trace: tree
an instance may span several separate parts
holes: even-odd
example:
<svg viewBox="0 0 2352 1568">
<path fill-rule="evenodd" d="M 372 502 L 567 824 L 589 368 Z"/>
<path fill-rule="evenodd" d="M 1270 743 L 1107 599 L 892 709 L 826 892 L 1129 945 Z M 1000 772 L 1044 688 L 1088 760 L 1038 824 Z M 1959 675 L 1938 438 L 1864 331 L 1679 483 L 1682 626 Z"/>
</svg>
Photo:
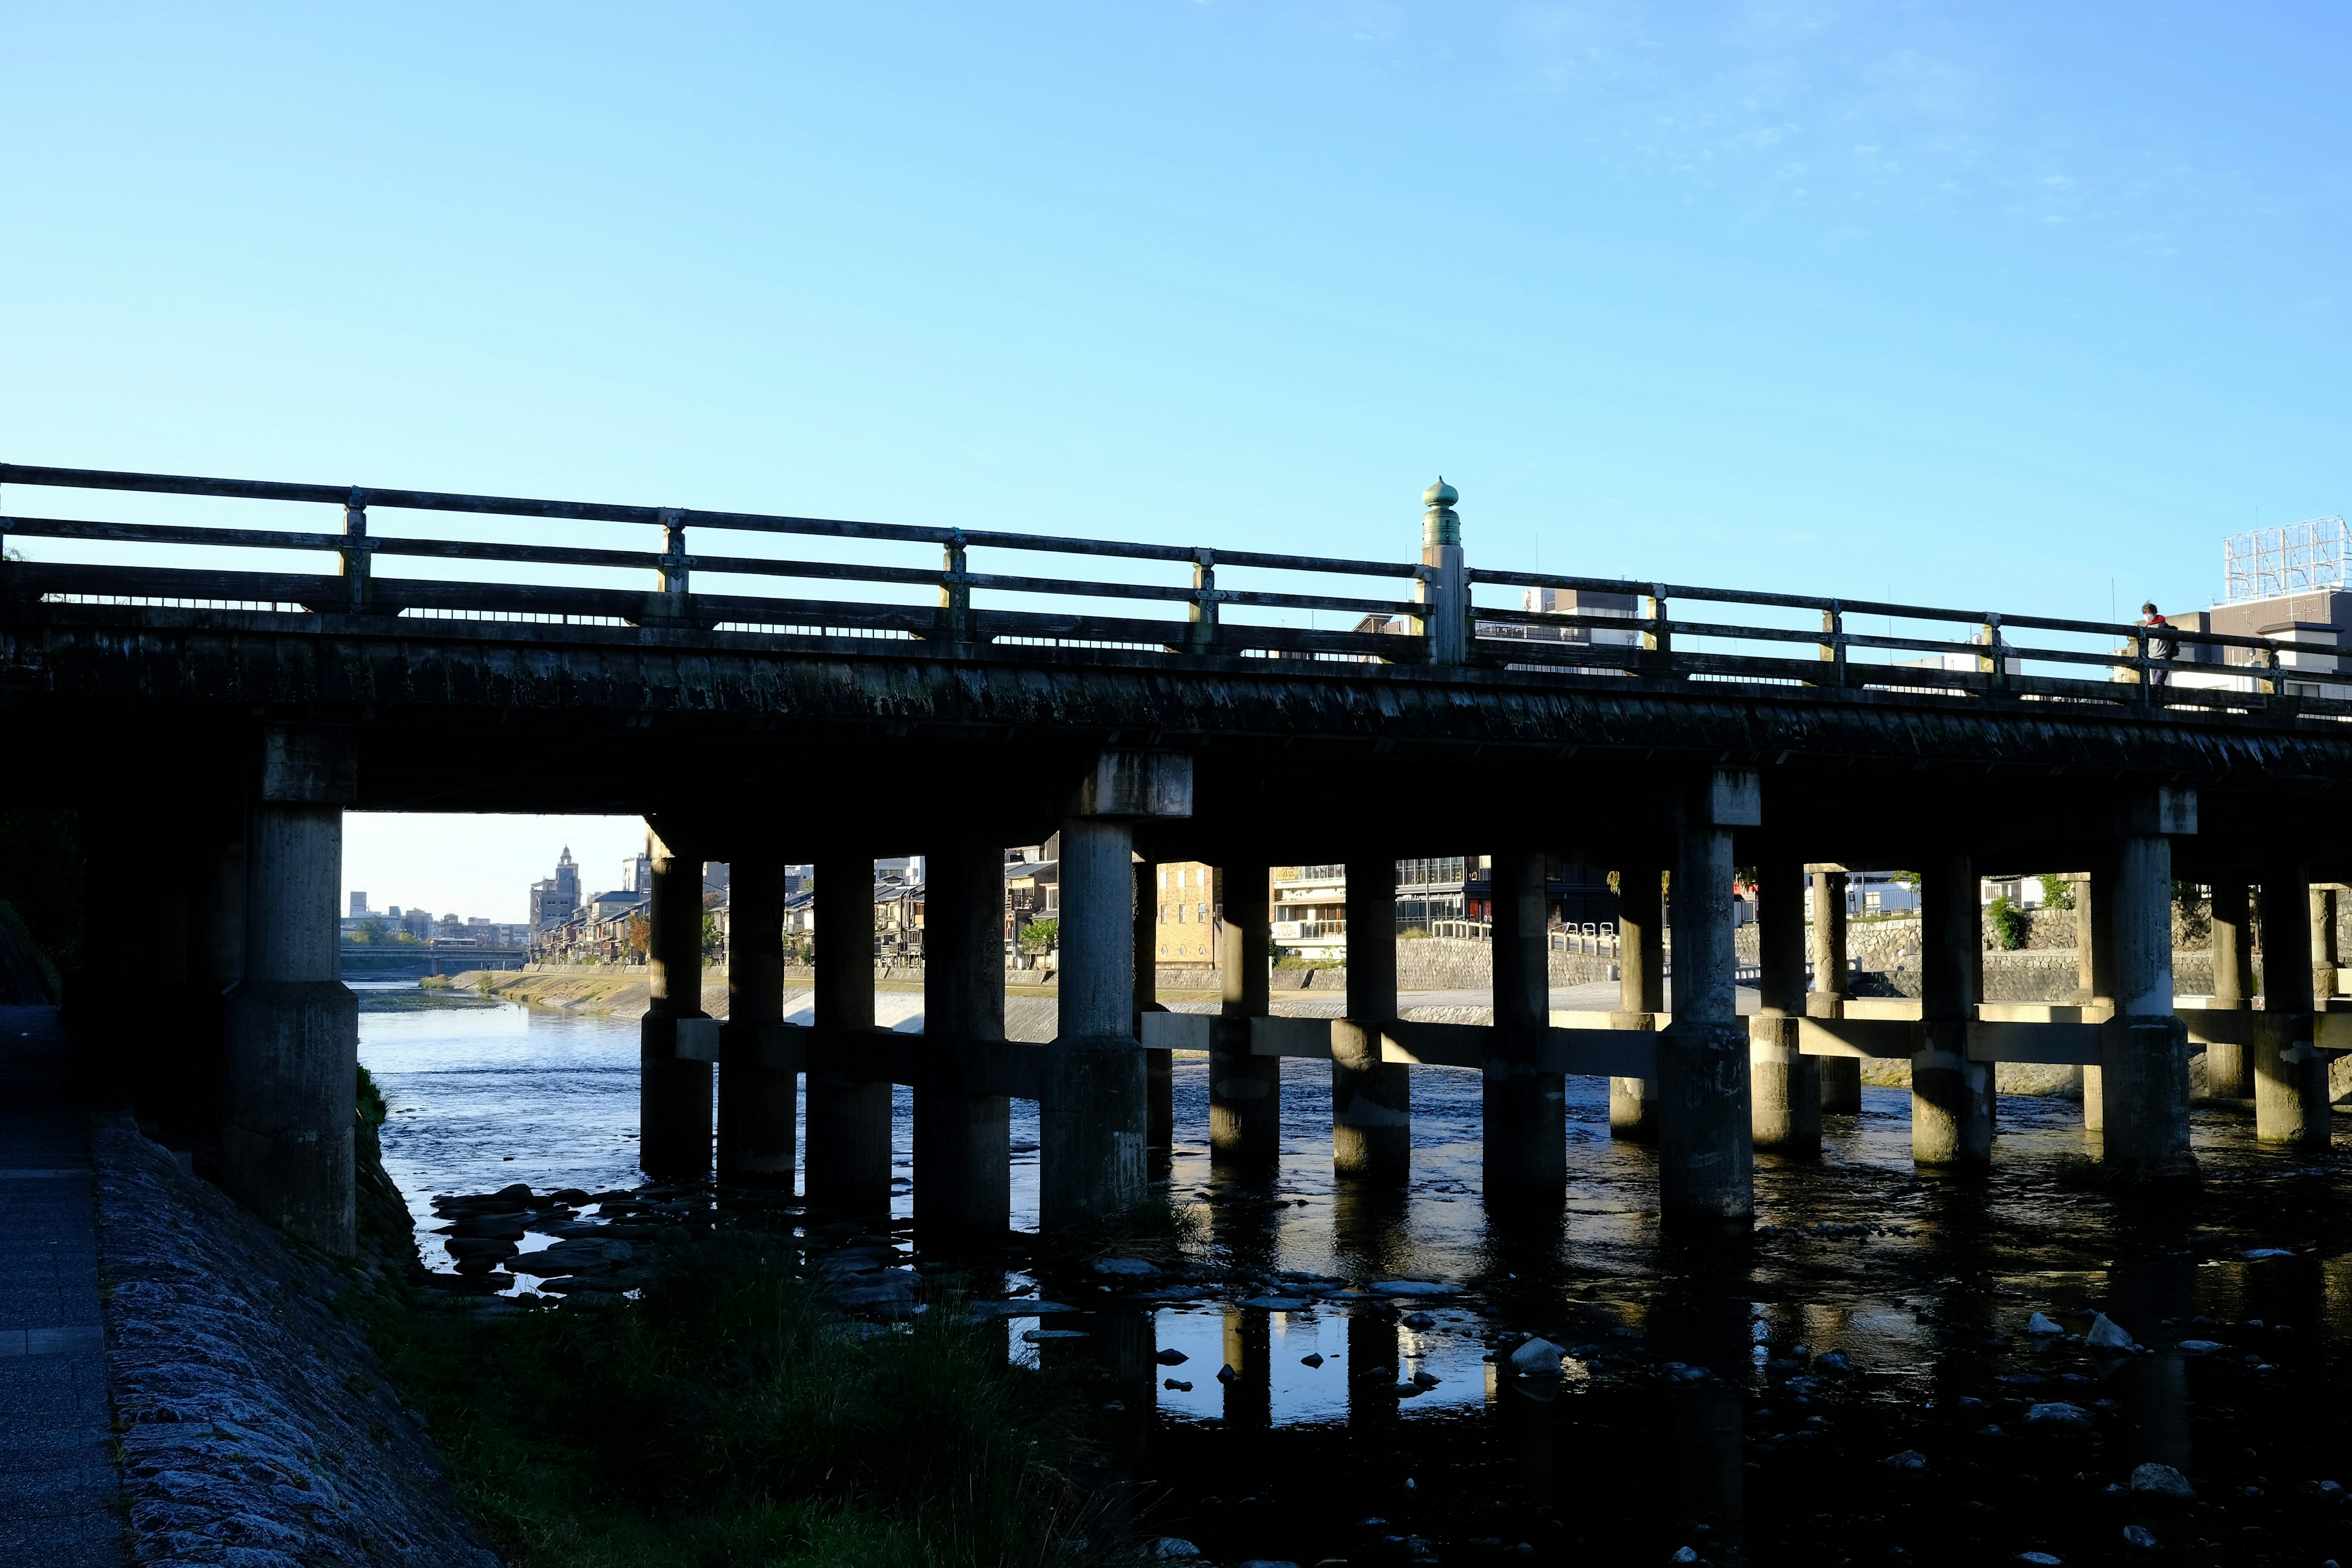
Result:
<svg viewBox="0 0 2352 1568">
<path fill-rule="evenodd" d="M 2042 873 L 2037 879 L 2042 889 L 2044 907 L 2053 910 L 2073 910 L 2075 905 L 2074 884 L 2063 876 L 2053 873 Z"/>
<path fill-rule="evenodd" d="M 2005 951 L 2014 951 L 2024 946 L 2027 931 L 2024 917 L 2005 894 L 1995 897 L 1988 910 L 1988 918 L 2000 948 Z"/>
<path fill-rule="evenodd" d="M 649 952 L 650 926 L 649 920 L 642 915 L 632 915 L 626 922 L 626 939 L 629 951 L 633 955 L 643 956 Z"/>
<path fill-rule="evenodd" d="M 384 943 L 392 929 L 387 919 L 372 915 L 363 920 L 352 934 L 350 940 L 356 944 L 373 945 Z"/>
<path fill-rule="evenodd" d="M 1040 952 L 1052 948 L 1058 940 L 1058 920 L 1034 920 L 1021 931 L 1021 944 L 1031 951 Z"/>
</svg>

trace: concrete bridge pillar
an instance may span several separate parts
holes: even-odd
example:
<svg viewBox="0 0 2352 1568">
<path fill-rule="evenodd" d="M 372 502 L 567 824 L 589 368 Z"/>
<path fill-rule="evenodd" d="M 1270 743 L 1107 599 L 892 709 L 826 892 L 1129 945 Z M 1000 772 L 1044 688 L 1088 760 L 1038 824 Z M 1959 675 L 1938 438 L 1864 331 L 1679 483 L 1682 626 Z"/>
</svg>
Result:
<svg viewBox="0 0 2352 1568">
<path fill-rule="evenodd" d="M 2338 889 L 2332 886 L 2313 886 L 2309 894 L 2314 1005 L 2324 1010 L 2328 999 L 2337 995 L 2336 974 L 2341 960 L 2338 933 Z"/>
<path fill-rule="evenodd" d="M 1003 848 L 993 843 L 951 845 L 928 857 L 925 920 L 925 1034 L 913 1110 L 914 1215 L 919 1232 L 995 1240 L 1010 1228 L 1010 1100 L 983 1089 L 1004 1056 L 1004 864 Z"/>
<path fill-rule="evenodd" d="M 1381 1030 L 1398 1013 L 1395 927 L 1395 861 L 1391 855 L 1374 850 L 1355 853 L 1346 860 L 1348 956 L 1347 1016 L 1335 1026 L 1332 1037 L 1332 1128 L 1334 1170 L 1340 1177 L 1400 1181 L 1409 1174 L 1411 1163 L 1411 1068 L 1381 1061 Z"/>
<path fill-rule="evenodd" d="M 2175 1016 L 2171 911 L 2172 858 L 2169 834 L 2196 832 L 2196 795 L 2189 790 L 2165 787 L 2134 793 L 2122 802 L 2112 858 L 2110 956 L 2114 964 L 2114 1013 L 2101 1027 L 2104 1164 L 2111 1180 L 2148 1183 L 2195 1174 L 2189 1138 L 2189 1049 L 2185 1025 Z"/>
<path fill-rule="evenodd" d="M 1758 863 L 1760 1008 L 1749 1023 L 1753 1146 L 1805 1157 L 1820 1152 L 1822 1105 L 1818 1064 L 1824 1058 L 1801 1055 L 1799 1036 L 1806 1005 L 1805 965 L 1807 932 L 1804 918 L 1805 872 L 1796 857 L 1776 854 Z"/>
<path fill-rule="evenodd" d="M 1280 1058 L 1251 1055 L 1252 1021 L 1270 1015 L 1270 886 L 1268 867 L 1255 863 L 1218 868 L 1215 879 L 1223 916 L 1219 931 L 1222 1008 L 1209 1037 L 1209 1128 L 1213 1164 L 1227 1168 L 1267 1173 L 1278 1163 L 1280 1130 Z"/>
<path fill-rule="evenodd" d="M 1672 1025 L 1660 1035 L 1658 1052 L 1660 1196 L 1662 1215 L 1669 1223 L 1748 1223 L 1753 1215 L 1751 1118 L 1748 1031 L 1738 1016 L 1732 899 L 1733 827 L 1761 825 L 1760 786 L 1753 770 L 1712 768 L 1689 783 L 1676 811 L 1676 847 L 1672 901 L 1675 962 Z"/>
<path fill-rule="evenodd" d="M 339 977 L 341 814 L 355 797 L 356 753 L 347 731 L 272 726 L 263 732 L 258 789 L 247 813 L 243 977 L 226 1001 L 221 1171 L 224 1188 L 259 1215 L 326 1251 L 348 1256 L 354 1248 L 353 1137 L 356 1099 L 356 1003 Z"/>
<path fill-rule="evenodd" d="M 2211 886 L 2210 900 L 2212 942 L 2213 991 L 2210 1005 L 2216 1010 L 2247 1011 L 2248 984 L 2252 977 L 2250 907 L 2247 884 L 2239 873 L 2223 873 Z M 2253 1088 L 2249 1048 L 2240 1044 L 2214 1044 L 2206 1046 L 2207 1097 L 2215 1100 L 2243 1100 L 2252 1097 Z"/>
<path fill-rule="evenodd" d="M 814 882 L 814 994 L 805 1084 L 805 1195 L 812 1207 L 847 1217 L 877 1218 L 889 1215 L 892 1085 L 867 1067 L 868 1036 L 875 1026 L 874 846 L 860 838 L 813 861 Z"/>
<path fill-rule="evenodd" d="M 1914 1162 L 1921 1165 L 1977 1167 L 1990 1164 L 1993 1129 L 1992 1066 L 1968 1059 L 1968 1031 L 1979 999 L 1980 910 L 1979 884 L 1970 857 L 1949 850 L 1932 858 L 1925 868 L 1922 915 L 1922 1019 L 1919 1045 L 1911 1060 Z"/>
<path fill-rule="evenodd" d="M 1139 1041 L 1143 1034 L 1142 1014 L 1167 1010 L 1157 999 L 1159 868 L 1154 861 L 1139 858 L 1133 861 L 1133 930 L 1136 1011 L 1135 1033 Z M 1172 1053 L 1164 1049 L 1145 1052 L 1147 1110 L 1147 1163 L 1150 1180 L 1166 1180 L 1173 1152 Z"/>
<path fill-rule="evenodd" d="M 1847 945 L 1847 873 L 1825 869 L 1810 871 L 1813 910 L 1811 935 L 1813 978 L 1805 1004 L 1806 1016 L 1832 1019 L 1843 1017 L 1851 983 Z M 1822 1112 L 1833 1115 L 1857 1115 L 1861 1109 L 1860 1058 L 1832 1057 L 1817 1058 Z"/>
<path fill-rule="evenodd" d="M 1192 776 L 1189 755 L 1106 752 L 1096 759 L 1070 801 L 1060 827 L 1060 923 L 1059 1032 L 1044 1054 L 1040 1103 L 1040 1225 L 1048 1231 L 1115 1219 L 1143 1202 L 1148 1193 L 1145 1150 L 1150 1124 L 1144 1053 L 1135 1035 L 1133 819 L 1190 816 Z"/>
<path fill-rule="evenodd" d="M 2078 985 L 2069 1000 L 2079 1005 L 2114 1015 L 2116 991 L 2114 953 L 2113 863 L 2103 846 L 2100 865 L 2073 880 L 2075 900 Z M 2082 1068 L 2084 1130 L 2097 1132 L 2105 1130 L 2105 1099 L 2102 1067 L 2087 1066 Z"/>
<path fill-rule="evenodd" d="M 2327 1147 L 2331 1135 L 2327 1060 L 2315 1047 L 2307 869 L 2300 863 L 2283 856 L 2263 867 L 2262 882 L 2263 1011 L 2256 1020 L 2252 1058 L 2257 1139 L 2263 1142 L 2298 1143 L 2314 1149 Z"/>
<path fill-rule="evenodd" d="M 709 1180 L 712 1171 L 713 1065 L 719 1054 L 719 1027 L 700 1007 L 702 972 L 702 861 L 688 858 L 649 829 L 648 973 L 651 1004 L 641 1024 L 640 1165 L 646 1175 L 657 1181 L 699 1183 Z"/>
<path fill-rule="evenodd" d="M 1654 856 L 1645 853 L 1633 857 L 1619 871 L 1620 912 L 1618 924 L 1620 1004 L 1611 1019 L 1612 1027 L 1648 1031 L 1658 1028 L 1658 1016 L 1665 1010 L 1663 898 L 1664 869 Z M 1651 1079 L 1612 1077 L 1610 1080 L 1610 1115 L 1612 1138 L 1639 1142 L 1656 1141 L 1657 1085 Z"/>
<path fill-rule="evenodd" d="M 1487 1200 L 1534 1197 L 1557 1200 L 1565 1194 L 1565 1083 L 1561 1074 L 1541 1070 L 1538 1065 L 1549 1024 L 1546 857 L 1541 850 L 1519 849 L 1492 856 L 1492 972 L 1494 1018 L 1482 1070 L 1483 1183 Z"/>
<path fill-rule="evenodd" d="M 729 1018 L 719 1027 L 717 1169 L 720 1184 L 791 1191 L 794 1184 L 799 1076 L 793 1066 L 770 1062 L 771 1050 L 789 1050 L 783 1028 L 782 862 L 772 857 L 739 857 L 730 863 Z"/>
</svg>

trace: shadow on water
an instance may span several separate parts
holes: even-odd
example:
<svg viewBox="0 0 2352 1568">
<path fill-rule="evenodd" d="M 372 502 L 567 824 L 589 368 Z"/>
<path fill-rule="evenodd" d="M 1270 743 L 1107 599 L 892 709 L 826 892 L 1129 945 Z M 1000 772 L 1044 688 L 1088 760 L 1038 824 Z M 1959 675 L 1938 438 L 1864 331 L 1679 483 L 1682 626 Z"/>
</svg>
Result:
<svg viewBox="0 0 2352 1568">
<path fill-rule="evenodd" d="M 1193 1268 L 1159 1298 L 1090 1276 L 1044 1279 L 1040 1293 L 1081 1310 L 1053 1321 L 1083 1336 L 1013 1345 L 1097 1373 L 1111 1474 L 1127 1480 L 1133 1529 L 1192 1541 L 1216 1561 L 1668 1563 L 1987 1563 L 2037 1551 L 2063 1562 L 2352 1563 L 2344 1365 L 2352 1317 L 2352 1224 L 2336 1164 L 2255 1145 L 2245 1106 L 2200 1106 L 2193 1122 L 2203 1182 L 2158 1194 L 2111 1194 L 2084 1178 L 2095 1147 L 2072 1100 L 2005 1097 L 1993 1169 L 1947 1176 L 1911 1166 L 1906 1092 L 1867 1089 L 1861 1115 L 1830 1118 L 1820 1161 L 1758 1157 L 1759 1227 L 1751 1237 L 1660 1233 L 1652 1151 L 1608 1138 L 1605 1083 L 1570 1080 L 1570 1185 L 1559 1205 L 1491 1210 L 1478 1196 L 1478 1083 L 1470 1074 L 1415 1074 L 1413 1172 L 1401 1186 L 1335 1180 L 1328 1164 L 1328 1078 L 1313 1063 L 1286 1061 L 1281 1163 L 1255 1181 L 1210 1170 L 1202 1066 L 1179 1060 L 1171 1196 L 1205 1216 Z M 635 1100 L 635 1026 L 537 1034 L 497 1011 L 392 1026 L 370 1015 L 362 1046 L 396 1110 L 385 1147 L 411 1195 L 526 1179 L 626 1185 Z M 1533 1335 L 1566 1349 L 1557 1373 L 1516 1373 L 1510 1357 Z M 2139 1465 L 2171 1466 L 2196 1491 L 2194 1500 L 2132 1489 Z M 2108 1354 L 2084 1342 L 2099 1312 L 2139 1347 Z M 1015 1191 L 1034 1215 L 1034 1112 Z"/>
</svg>

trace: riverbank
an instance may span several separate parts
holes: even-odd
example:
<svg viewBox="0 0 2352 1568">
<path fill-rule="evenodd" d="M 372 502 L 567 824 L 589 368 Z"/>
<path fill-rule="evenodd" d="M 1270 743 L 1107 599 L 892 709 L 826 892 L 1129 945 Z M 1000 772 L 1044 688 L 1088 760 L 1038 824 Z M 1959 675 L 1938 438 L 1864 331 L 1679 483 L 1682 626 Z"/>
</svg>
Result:
<svg viewBox="0 0 2352 1568">
<path fill-rule="evenodd" d="M 232 1563 L 257 1568 L 351 1564 L 352 1568 L 497 1568 L 499 1561 L 451 1489 L 424 1420 L 392 1384 L 363 1326 L 409 1313 L 414 1243 L 402 1208 L 386 1234 L 380 1212 L 367 1225 L 368 1253 L 358 1264 L 337 1263 L 289 1242 L 121 1120 L 99 1124 L 92 1140 L 109 1372 L 127 1513 L 140 1563 Z M 389 1187 L 377 1166 L 362 1191 Z"/>
</svg>

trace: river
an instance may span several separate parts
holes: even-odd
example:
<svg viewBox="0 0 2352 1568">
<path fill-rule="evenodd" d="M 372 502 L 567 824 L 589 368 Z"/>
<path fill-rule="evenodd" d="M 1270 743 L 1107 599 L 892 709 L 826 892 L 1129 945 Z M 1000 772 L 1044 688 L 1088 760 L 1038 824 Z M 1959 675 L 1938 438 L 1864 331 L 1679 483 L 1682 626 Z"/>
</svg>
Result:
<svg viewBox="0 0 2352 1568">
<path fill-rule="evenodd" d="M 1926 1175 L 1910 1164 L 1907 1091 L 1868 1087 L 1861 1116 L 1832 1119 L 1818 1163 L 1758 1157 L 1759 1237 L 1751 1243 L 1686 1245 L 1659 1235 L 1651 1152 L 1609 1139 L 1604 1080 L 1570 1079 L 1570 1188 L 1558 1215 L 1491 1215 L 1478 1196 L 1478 1079 L 1470 1073 L 1416 1071 L 1411 1190 L 1391 1200 L 1342 1189 L 1329 1173 L 1328 1068 L 1285 1060 L 1282 1164 L 1270 1182 L 1222 1183 L 1208 1169 L 1203 1064 L 1178 1058 L 1171 1196 L 1206 1216 L 1205 1253 L 1262 1279 L 1255 1299 L 1306 1291 L 1286 1310 L 1203 1299 L 1070 1317 L 1185 1356 L 1139 1415 L 1134 1458 L 1145 1532 L 1185 1537 L 1221 1560 L 1461 1562 L 1515 1560 L 1870 1563 L 2145 1560 L 2126 1532 L 2140 1529 L 2183 1562 L 2352 1562 L 2352 1510 L 2344 1505 L 2345 1346 L 2352 1341 L 2352 1205 L 2336 1165 L 2254 1145 L 2243 1107 L 2199 1107 L 2193 1131 L 2206 1176 L 2199 1189 L 2118 1199 L 2088 1182 L 2078 1104 L 2056 1098 L 2004 1097 L 1994 1170 L 1975 1177 Z M 387 986 L 362 990 L 362 1055 L 387 1097 L 384 1162 L 426 1230 L 431 1195 L 526 1183 L 594 1190 L 635 1184 L 637 1025 Z M 1495 1363 L 1532 1332 L 1574 1349 L 1556 1397 Z M 1014 1102 L 1014 1223 L 1035 1222 L 1035 1107 Z M 2139 1464 L 2171 1465 L 2200 1491 L 2194 1504 L 2130 1489 Z M 2143 1352 L 2102 1355 L 2081 1339 L 2095 1310 L 2122 1325 Z M 908 1091 L 897 1092 L 895 1209 L 908 1212 Z M 1449 1293 L 1392 1303 L 1341 1289 L 1423 1280 Z M 1095 1284 L 1046 1280 L 1061 1300 Z M 2070 1332 L 2032 1333 L 2036 1312 Z"/>
</svg>

